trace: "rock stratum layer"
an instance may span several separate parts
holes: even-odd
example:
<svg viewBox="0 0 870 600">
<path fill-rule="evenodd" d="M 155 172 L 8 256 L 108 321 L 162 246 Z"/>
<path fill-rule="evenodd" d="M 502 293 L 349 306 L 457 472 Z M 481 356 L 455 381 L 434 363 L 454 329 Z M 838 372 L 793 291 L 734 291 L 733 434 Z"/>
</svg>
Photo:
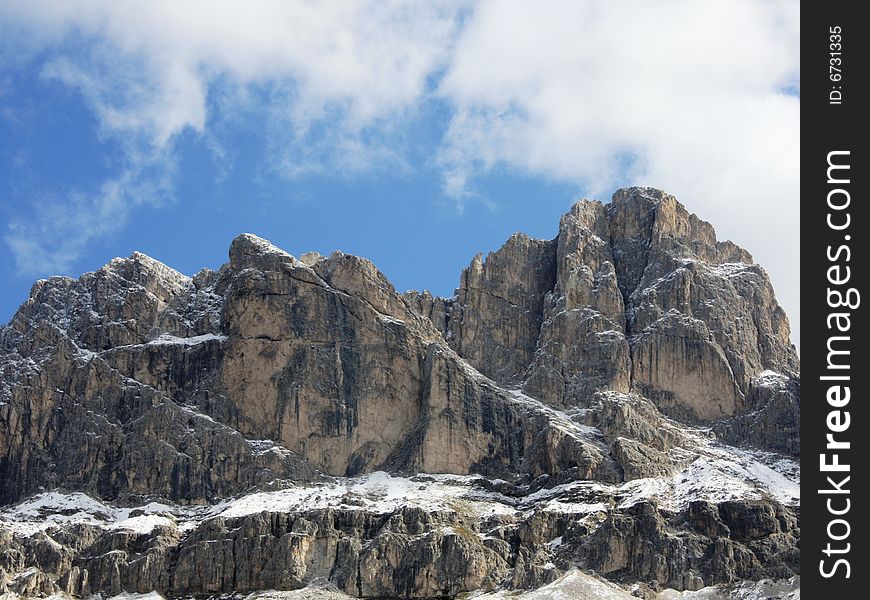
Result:
<svg viewBox="0 0 870 600">
<path fill-rule="evenodd" d="M 436 598 L 477 590 L 540 587 L 580 568 L 650 599 L 666 588 L 691 591 L 708 585 L 797 575 L 799 558 L 799 358 L 789 342 L 789 325 L 764 271 L 734 243 L 717 241 L 712 227 L 689 213 L 671 196 L 649 188 L 620 189 L 609 204 L 583 200 L 561 219 L 557 238 L 547 241 L 516 234 L 500 250 L 470 262 L 452 299 L 414 292 L 399 294 L 370 261 L 342 253 L 294 257 L 253 234 L 234 239 L 226 266 L 187 277 L 140 253 L 78 278 L 55 277 L 38 282 L 10 323 L 0 329 L 0 588 L 26 597 L 60 592 L 75 596 L 157 591 L 167 597 L 297 589 L 319 582 L 356 597 Z"/>
</svg>

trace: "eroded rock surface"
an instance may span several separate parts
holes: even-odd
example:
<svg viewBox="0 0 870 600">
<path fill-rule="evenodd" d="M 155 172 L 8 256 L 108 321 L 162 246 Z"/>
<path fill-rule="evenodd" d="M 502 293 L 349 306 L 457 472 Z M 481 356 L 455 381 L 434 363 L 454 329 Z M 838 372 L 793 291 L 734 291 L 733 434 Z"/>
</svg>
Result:
<svg viewBox="0 0 870 600">
<path fill-rule="evenodd" d="M 299 588 L 321 579 L 353 597 L 444 597 L 472 590 L 546 585 L 577 564 L 623 584 L 695 589 L 720 582 L 796 575 L 798 538 L 795 456 L 799 455 L 799 361 L 767 276 L 743 249 L 717 239 L 711 226 L 690 214 L 671 196 L 647 187 L 617 191 L 610 204 L 581 200 L 563 217 L 553 241 L 515 235 L 498 251 L 471 261 L 453 299 L 414 292 L 399 294 L 371 261 L 345 254 L 292 256 L 261 238 L 245 233 L 232 242 L 227 265 L 187 277 L 138 252 L 75 280 L 61 276 L 38 282 L 9 324 L 0 328 L 0 482 L 0 589 L 28 596 L 62 591 L 75 596 L 153 590 L 172 596 Z M 384 503 L 398 484 L 407 498 L 440 493 L 446 473 L 465 480 L 441 501 Z M 374 472 L 389 472 L 385 489 L 370 490 Z"/>
<path fill-rule="evenodd" d="M 690 213 L 672 196 L 649 187 L 618 190 L 609 204 L 585 200 L 577 203 L 562 219 L 556 239 L 546 242 L 515 236 L 485 261 L 478 256 L 463 274 L 456 297 L 448 301 L 420 300 L 413 306 L 424 315 L 434 314 L 436 326 L 463 357 L 502 385 L 520 384 L 528 394 L 556 407 L 584 406 L 598 390 L 633 391 L 653 400 L 661 410 L 684 421 L 708 423 L 752 411 L 755 400 L 747 400 L 753 378 L 768 370 L 791 378 L 799 375 L 799 359 L 789 339 L 788 321 L 762 268 L 752 262 L 750 254 L 732 243 L 718 241 L 712 226 Z M 498 344 L 492 341 L 497 334 L 516 341 L 525 350 L 513 351 L 504 369 Z M 754 443 L 768 444 L 761 433 L 743 436 Z M 537 253 L 536 269 L 529 268 L 529 258 Z M 517 322 L 516 313 L 528 315 L 528 321 Z M 510 290 L 528 296 L 520 302 Z"/>
</svg>

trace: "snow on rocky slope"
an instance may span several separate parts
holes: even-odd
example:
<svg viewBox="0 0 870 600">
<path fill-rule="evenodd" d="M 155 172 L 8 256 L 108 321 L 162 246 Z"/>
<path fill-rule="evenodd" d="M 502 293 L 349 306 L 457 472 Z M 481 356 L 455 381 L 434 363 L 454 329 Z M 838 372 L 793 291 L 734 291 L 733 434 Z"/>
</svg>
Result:
<svg viewBox="0 0 870 600">
<path fill-rule="evenodd" d="M 618 191 L 610 204 L 582 200 L 564 216 L 554 241 L 515 235 L 498 251 L 471 261 L 453 299 L 396 290 L 368 260 L 342 253 L 298 259 L 249 233 L 234 239 L 226 266 L 187 277 L 138 252 L 81 277 L 40 280 L 0 337 L 0 592 L 32 596 L 60 593 L 79 597 L 158 592 L 166 597 L 217 596 L 232 592 L 292 597 L 346 594 L 358 597 L 505 597 L 516 588 L 532 599 L 632 593 L 651 599 L 669 587 L 688 598 L 716 598 L 715 594 L 791 593 L 799 567 L 799 359 L 788 339 L 788 322 L 762 269 L 736 245 L 716 240 L 713 229 L 659 190 L 633 188 Z"/>
</svg>

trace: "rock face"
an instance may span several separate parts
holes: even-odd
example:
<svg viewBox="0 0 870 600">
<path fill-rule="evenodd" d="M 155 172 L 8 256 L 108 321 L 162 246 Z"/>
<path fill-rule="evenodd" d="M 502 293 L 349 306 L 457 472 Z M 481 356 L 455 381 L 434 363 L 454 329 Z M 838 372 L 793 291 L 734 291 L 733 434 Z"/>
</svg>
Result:
<svg viewBox="0 0 870 600">
<path fill-rule="evenodd" d="M 556 284 L 545 294 L 544 323 L 525 387 L 527 392 L 554 405 L 567 406 L 585 402 L 595 391 L 605 389 L 628 391 L 631 386 L 631 361 L 630 348 L 626 338 L 626 314 L 623 296 L 620 291 L 610 239 L 610 231 L 604 205 L 597 202 L 579 202 L 562 218 L 557 239 Z"/>
<path fill-rule="evenodd" d="M 4 479 L 3 502 L 15 501 L 42 488 L 59 486 L 93 493 L 103 498 L 155 494 L 174 500 L 205 501 L 245 490 L 255 484 L 277 478 L 308 480 L 320 473 L 349 476 L 382 468 L 432 472 L 540 475 L 574 468 L 589 477 L 618 480 L 617 467 L 594 444 L 567 436 L 544 415 L 512 401 L 506 393 L 475 372 L 444 344 L 430 323 L 416 314 L 369 261 L 337 253 L 309 267 L 259 238 L 243 234 L 232 243 L 229 263 L 218 273 L 200 273 L 192 281 L 140 255 L 117 261 L 77 282 L 59 278 L 37 284 L 30 299 L 3 332 L 9 377 L 4 380 L 10 401 L 0 407 L 3 432 L 17 433 L 4 440 L 0 474 Z M 281 452 L 259 453 L 249 440 L 272 440 Z M 176 289 L 175 297 L 157 295 L 164 289 Z M 125 278 L 130 273 L 154 289 Z M 106 293 L 106 281 L 117 285 Z"/>
<path fill-rule="evenodd" d="M 799 360 L 789 340 L 788 320 L 776 301 L 768 278 L 747 252 L 729 242 L 717 241 L 713 227 L 691 214 L 672 196 L 651 188 L 631 188 L 617 191 L 610 204 L 583 200 L 562 218 L 557 239 L 546 243 L 517 235 L 484 261 L 478 256 L 464 272 L 456 296 L 445 310 L 433 299 L 413 305 L 422 315 L 436 314 L 435 322 L 455 350 L 482 372 L 503 385 L 521 384 L 528 394 L 556 407 L 584 406 L 598 390 L 633 391 L 653 400 L 663 411 L 682 420 L 707 422 L 748 412 L 751 381 L 767 369 L 790 377 L 799 374 Z"/>
<path fill-rule="evenodd" d="M 749 412 L 716 423 L 715 430 L 722 439 L 734 443 L 747 443 L 786 454 L 800 455 L 800 427 L 799 416 L 800 380 L 796 377 L 787 377 L 767 370 L 751 380 L 747 398 Z"/>
<path fill-rule="evenodd" d="M 234 239 L 226 266 L 187 277 L 138 252 L 75 280 L 59 276 L 38 282 L 10 323 L 0 328 L 0 482 L 0 587 L 27 596 L 61 591 L 74 595 L 156 590 L 174 596 L 301 587 L 321 577 L 354 597 L 443 597 L 477 589 L 544 586 L 575 563 L 626 584 L 641 581 L 685 590 L 738 579 L 792 576 L 797 570 L 798 530 L 790 475 L 769 471 L 790 461 L 761 450 L 799 456 L 799 360 L 789 341 L 788 322 L 763 271 L 742 248 L 717 240 L 711 226 L 688 213 L 672 196 L 646 187 L 618 190 L 610 204 L 581 200 L 562 218 L 556 239 L 544 241 L 517 234 L 484 260 L 479 255 L 462 274 L 455 298 L 412 292 L 399 294 L 371 262 L 346 254 L 292 256 L 249 233 Z M 408 476 L 426 473 L 466 477 L 459 504 L 376 507 L 365 477 L 376 471 Z M 309 505 L 226 513 L 222 500 L 282 493 L 283 489 L 324 490 Z M 683 490 L 683 482 L 717 471 L 767 474 L 735 497 L 714 486 Z M 701 423 L 729 444 L 755 446 L 755 456 L 728 449 L 684 426 Z M 102 509 L 57 506 L 53 494 L 78 494 Z M 320 502 L 349 481 L 365 487 L 365 494 Z M 145 532 L 118 524 L 138 517 L 158 524 Z M 422 477 L 411 490 L 436 490 L 442 480 Z"/>
<path fill-rule="evenodd" d="M 546 293 L 554 287 L 556 271 L 556 243 L 539 240 L 533 240 L 522 234 L 516 234 L 510 238 L 500 250 L 489 255 L 485 262 L 479 254 L 463 272 L 449 323 L 449 338 L 454 349 L 480 371 L 499 382 L 516 383 L 522 378 L 534 355 L 543 319 L 543 310 Z"/>
<path fill-rule="evenodd" d="M 381 598 L 447 598 L 469 590 L 490 590 L 506 583 L 516 588 L 535 588 L 551 582 L 574 564 L 623 581 L 652 581 L 682 589 L 698 589 L 709 582 L 791 576 L 799 564 L 796 520 L 791 512 L 771 500 L 692 502 L 676 513 L 664 512 L 648 501 L 605 512 L 604 507 L 584 509 L 576 502 L 595 494 L 599 502 L 613 506 L 616 499 L 605 489 L 575 488 L 530 510 L 527 504 L 477 488 L 482 482 L 471 482 L 471 488 L 456 487 L 453 502 L 421 508 L 411 492 L 407 505 L 397 502 L 384 513 L 386 501 L 347 492 L 332 499 L 306 498 L 305 505 L 279 511 L 269 503 L 283 492 L 259 493 L 260 508 L 236 503 L 210 518 L 187 522 L 164 513 L 135 516 L 113 524 L 95 519 L 68 529 L 54 528 L 4 537 L 4 571 L 22 573 L 6 582 L 11 590 L 24 595 L 58 589 L 75 596 L 154 591 L 176 597 L 276 589 L 295 589 L 322 578 L 350 596 Z M 426 477 L 400 480 L 381 474 L 353 487 L 377 490 L 377 480 L 395 486 L 426 487 Z M 466 498 L 483 494 L 488 499 L 475 504 Z"/>
</svg>

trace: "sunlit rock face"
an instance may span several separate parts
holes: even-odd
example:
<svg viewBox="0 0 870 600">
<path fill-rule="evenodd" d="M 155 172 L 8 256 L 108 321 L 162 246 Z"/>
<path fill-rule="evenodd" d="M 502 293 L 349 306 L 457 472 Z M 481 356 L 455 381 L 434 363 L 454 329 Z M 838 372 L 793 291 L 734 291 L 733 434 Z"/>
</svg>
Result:
<svg viewBox="0 0 870 600">
<path fill-rule="evenodd" d="M 293 589 L 328 580 L 338 593 L 361 597 L 451 597 L 466 591 L 554 586 L 571 567 L 591 570 L 652 599 L 658 588 L 696 589 L 721 582 L 793 577 L 798 569 L 799 361 L 768 278 L 747 252 L 726 241 L 669 195 L 647 187 L 619 190 L 608 205 L 584 199 L 563 216 L 554 240 L 536 240 L 517 233 L 499 250 L 470 262 L 452 299 L 415 291 L 399 294 L 370 261 L 346 254 L 292 256 L 253 234 L 236 237 L 223 268 L 188 277 L 138 252 L 76 280 L 58 277 L 38 282 L 10 323 L 0 328 L 0 588 L 25 596 L 59 592 L 76 596 L 158 591 L 166 597 Z"/>
<path fill-rule="evenodd" d="M 451 346 L 480 371 L 504 385 L 520 383 L 526 392 L 550 405 L 566 407 L 584 405 L 598 390 L 634 391 L 654 401 L 665 413 L 686 421 L 707 422 L 748 412 L 751 380 L 767 370 L 790 376 L 799 374 L 799 359 L 789 340 L 789 325 L 766 275 L 746 251 L 729 242 L 717 241 L 713 227 L 690 213 L 671 195 L 649 188 L 620 189 L 609 204 L 586 200 L 579 202 L 562 218 L 556 239 L 544 242 L 517 235 L 485 259 L 475 258 L 463 274 L 445 322 L 434 301 L 418 308 L 422 315 L 433 313 Z"/>
</svg>

